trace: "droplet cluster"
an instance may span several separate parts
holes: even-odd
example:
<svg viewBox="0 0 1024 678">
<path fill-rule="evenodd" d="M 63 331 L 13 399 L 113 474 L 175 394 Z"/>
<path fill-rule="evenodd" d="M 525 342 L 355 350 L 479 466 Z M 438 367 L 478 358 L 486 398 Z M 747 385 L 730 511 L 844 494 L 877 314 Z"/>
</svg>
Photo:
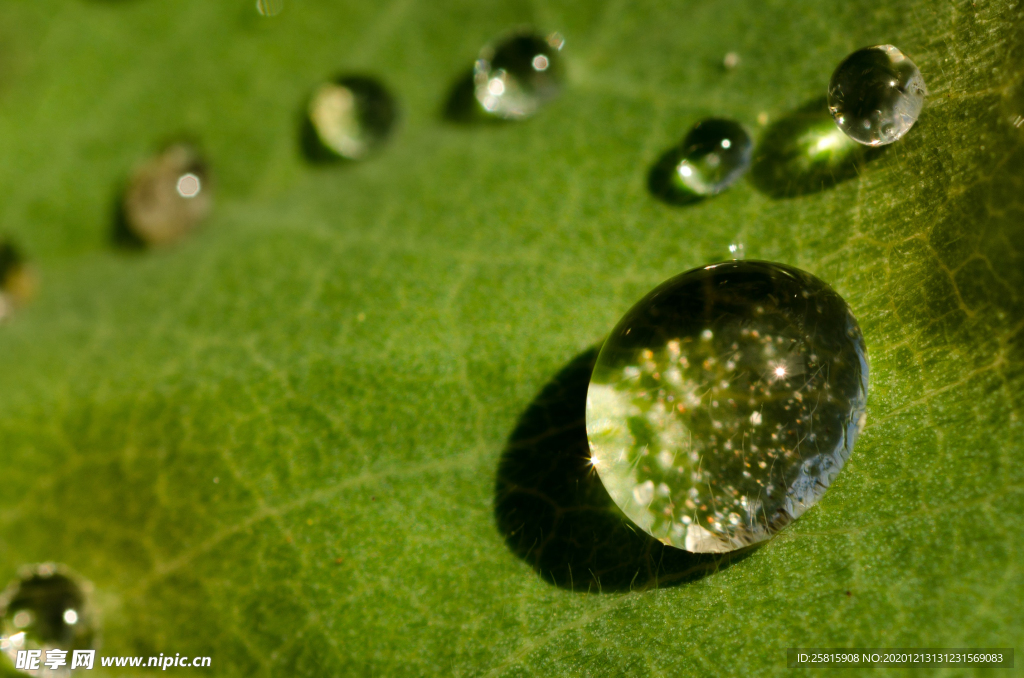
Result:
<svg viewBox="0 0 1024 678">
<path fill-rule="evenodd" d="M 639 526 L 664 543 L 695 552 L 726 552 L 767 539 L 819 500 L 847 460 L 863 423 L 868 374 L 864 344 L 856 322 L 844 301 L 819 279 L 791 267 L 755 261 L 737 261 L 701 268 L 681 275 L 660 286 L 628 312 L 604 344 L 592 377 L 587 404 L 587 430 L 593 465 L 617 505 Z"/>
</svg>

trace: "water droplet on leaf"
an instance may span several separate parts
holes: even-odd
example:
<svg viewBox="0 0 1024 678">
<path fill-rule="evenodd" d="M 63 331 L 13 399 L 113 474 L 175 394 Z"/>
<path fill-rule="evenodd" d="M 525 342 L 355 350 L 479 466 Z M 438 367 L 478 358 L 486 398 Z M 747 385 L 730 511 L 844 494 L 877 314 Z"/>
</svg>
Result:
<svg viewBox="0 0 1024 678">
<path fill-rule="evenodd" d="M 91 587 L 62 566 L 46 563 L 23 568 L 18 579 L 10 584 L 0 596 L 0 649 L 14 664 L 19 650 L 42 650 L 41 666 L 46 661 L 46 650 L 64 650 L 69 652 L 66 658 L 66 665 L 53 672 L 42 667 L 38 675 L 67 675 L 72 663 L 71 653 L 75 650 L 90 650 L 98 645 L 98 623 L 87 598 Z"/>
<path fill-rule="evenodd" d="M 398 116 L 397 103 L 388 90 L 375 79 L 361 76 L 344 76 L 318 86 L 308 104 L 304 144 L 307 156 L 312 160 L 324 160 L 335 159 L 358 160 L 364 159 L 381 146 L 389 138 Z"/>
<path fill-rule="evenodd" d="M 123 196 L 122 209 L 123 223 L 118 226 L 127 233 L 118 233 L 137 244 L 156 246 L 169 244 L 178 240 L 193 230 L 208 216 L 212 206 L 212 193 L 205 162 L 193 146 L 178 143 L 171 146 L 141 166 L 133 175 Z"/>
<path fill-rule="evenodd" d="M 530 33 L 517 33 L 483 49 L 473 68 L 473 82 L 475 98 L 487 115 L 503 119 L 516 120 L 530 117 L 545 103 L 557 96 L 561 88 L 562 70 L 559 54 L 564 46 L 564 40 L 557 32 L 545 37 Z"/>
<path fill-rule="evenodd" d="M 844 465 L 863 426 L 868 382 L 866 351 L 860 330 L 846 302 L 824 282 L 805 272 L 785 265 L 756 261 L 734 261 L 692 270 L 667 281 L 638 302 L 615 327 L 601 351 L 588 390 L 586 421 L 592 463 L 613 500 L 634 523 L 663 543 L 694 552 L 726 552 L 766 540 L 818 501 Z"/>
<path fill-rule="evenodd" d="M 890 44 L 861 49 L 848 56 L 836 69 L 831 78 L 828 91 L 828 106 L 836 123 L 843 132 L 859 143 L 871 146 L 878 146 L 892 143 L 903 137 L 917 121 L 927 92 L 923 78 L 917 66 L 897 48 Z"/>
<path fill-rule="evenodd" d="M 749 169 L 753 144 L 749 136 L 739 123 L 723 119 L 707 119 L 696 124 L 679 145 L 666 152 L 653 167 L 649 179 L 650 190 L 658 197 L 673 204 L 685 204 L 722 192 L 743 175 Z"/>
<path fill-rule="evenodd" d="M 27 302 L 34 294 L 36 287 L 36 277 L 31 268 L 27 266 L 18 248 L 10 241 L 6 239 L 0 239 L 0 320 L 6 319 L 15 308 Z"/>
</svg>

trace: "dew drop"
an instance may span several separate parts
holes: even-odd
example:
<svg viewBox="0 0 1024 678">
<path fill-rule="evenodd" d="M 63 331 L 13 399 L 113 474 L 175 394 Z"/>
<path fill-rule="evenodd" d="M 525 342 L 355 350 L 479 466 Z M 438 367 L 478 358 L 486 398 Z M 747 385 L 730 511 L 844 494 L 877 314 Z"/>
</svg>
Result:
<svg viewBox="0 0 1024 678">
<path fill-rule="evenodd" d="M 517 33 L 484 48 L 474 65 L 473 74 L 474 96 L 486 115 L 500 119 L 515 120 L 531 117 L 544 104 L 557 96 L 561 88 L 562 72 L 559 54 L 564 46 L 564 39 L 557 32 L 545 37 L 529 32 Z"/>
<path fill-rule="evenodd" d="M 852 139 L 864 145 L 877 146 L 893 143 L 903 137 L 917 121 L 927 92 L 923 78 L 917 66 L 897 48 L 891 45 L 880 45 L 861 49 L 848 56 L 834 71 L 828 89 L 828 107 L 839 128 Z"/>
<path fill-rule="evenodd" d="M 26 303 L 34 294 L 36 287 L 36 277 L 33 271 L 26 263 L 20 251 L 10 240 L 0 238 L 0 321 L 6 319 L 18 307 Z"/>
<path fill-rule="evenodd" d="M 73 651 L 78 650 L 90 650 L 97 647 L 99 638 L 98 622 L 88 600 L 91 586 L 62 566 L 46 563 L 23 568 L 16 579 L 0 595 L 0 651 L 14 663 L 20 650 L 41 650 L 39 671 L 26 671 L 31 675 L 68 675 L 73 662 Z M 66 664 L 48 669 L 45 665 L 48 650 L 63 650 L 69 652 L 65 657 Z"/>
<path fill-rule="evenodd" d="M 179 143 L 172 145 L 145 163 L 135 171 L 123 196 L 122 209 L 123 223 L 118 226 L 128 232 L 118 234 L 144 245 L 159 246 L 175 242 L 190 232 L 207 217 L 212 206 L 212 193 L 205 162 L 191 145 Z"/>
<path fill-rule="evenodd" d="M 276 16 L 282 12 L 284 7 L 284 0 L 256 0 L 256 7 L 257 11 L 260 15 L 269 17 Z"/>
<path fill-rule="evenodd" d="M 587 434 L 595 468 L 609 494 L 626 515 L 649 534 L 667 544 L 693 552 L 727 552 L 768 539 L 819 500 L 844 465 L 863 426 L 868 383 L 866 351 L 860 330 L 846 302 L 824 282 L 797 268 L 761 261 L 732 261 L 692 270 L 663 283 L 635 305 L 615 327 L 601 350 L 589 386 L 586 413 Z M 644 454 L 673 458 L 673 465 L 642 465 Z M 673 380 L 656 380 L 655 374 L 676 374 Z M 667 492 L 652 493 L 651 488 L 665 485 Z M 688 403 L 686 408 L 673 407 L 672 402 Z"/>
<path fill-rule="evenodd" d="M 749 169 L 753 145 L 749 135 L 740 124 L 730 120 L 711 118 L 697 123 L 680 143 L 662 155 L 651 171 L 649 178 L 649 188 L 654 195 L 672 204 L 686 204 L 722 192 L 743 175 Z"/>
<path fill-rule="evenodd" d="M 394 128 L 398 115 L 397 103 L 388 90 L 374 78 L 353 75 L 340 77 L 320 85 L 309 100 L 304 137 L 304 150 L 310 160 L 363 160 L 386 142 Z"/>
</svg>

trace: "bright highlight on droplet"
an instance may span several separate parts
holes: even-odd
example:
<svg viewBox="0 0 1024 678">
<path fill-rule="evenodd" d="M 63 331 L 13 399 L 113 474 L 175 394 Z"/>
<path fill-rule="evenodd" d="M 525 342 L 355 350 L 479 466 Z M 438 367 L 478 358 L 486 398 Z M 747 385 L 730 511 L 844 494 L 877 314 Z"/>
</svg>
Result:
<svg viewBox="0 0 1024 678">
<path fill-rule="evenodd" d="M 67 609 L 64 613 L 63 618 L 66 624 L 71 625 L 75 625 L 78 621 L 78 614 L 76 610 L 72 609 Z"/>
<path fill-rule="evenodd" d="M 602 460 L 594 467 L 616 505 L 639 527 L 666 544 L 694 552 L 726 552 L 766 540 L 814 505 L 838 476 L 863 426 L 868 384 L 866 353 L 860 330 L 846 303 L 827 285 L 810 274 L 788 266 L 758 261 L 731 261 L 689 271 L 662 284 L 634 306 L 615 327 L 604 344 L 592 374 L 586 408 L 586 426 L 592 459 Z"/>
<path fill-rule="evenodd" d="M 544 55 L 538 55 L 534 57 L 532 64 L 533 68 L 537 71 L 546 71 L 550 64 L 549 58 Z"/>
<path fill-rule="evenodd" d="M 190 199 L 196 197 L 199 193 L 201 189 L 201 182 L 199 177 L 191 173 L 187 173 L 179 178 L 176 189 L 179 195 L 185 198 Z"/>
</svg>

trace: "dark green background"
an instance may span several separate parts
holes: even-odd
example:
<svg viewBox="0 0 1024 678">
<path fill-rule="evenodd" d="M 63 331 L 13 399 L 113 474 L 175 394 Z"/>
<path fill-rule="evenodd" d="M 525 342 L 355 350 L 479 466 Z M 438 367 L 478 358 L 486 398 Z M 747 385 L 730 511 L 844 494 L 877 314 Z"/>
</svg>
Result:
<svg viewBox="0 0 1024 678">
<path fill-rule="evenodd" d="M 426 675 L 655 675 L 784 673 L 786 646 L 1024 646 L 1022 554 L 1024 391 L 1024 130 L 1014 129 L 1010 88 L 1024 81 L 1024 17 L 1012 2 L 619 1 L 515 3 L 291 0 L 278 18 L 260 18 L 250 2 L 227 0 L 2 0 L 0 7 L 0 226 L 20 243 L 40 274 L 41 294 L 0 332 L 0 580 L 27 562 L 61 561 L 93 582 L 104 621 L 104 654 L 209 654 L 215 676 Z M 495 473 L 511 429 L 543 386 L 575 356 L 599 340 L 634 301 L 672 274 L 719 258 L 738 241 L 749 256 L 797 265 L 828 281 L 850 303 L 864 331 L 873 370 L 867 428 L 838 482 L 819 505 L 750 558 L 690 584 L 611 593 L 555 587 L 507 548 L 493 516 Z M 891 41 L 917 60 L 931 94 L 911 134 L 846 182 L 796 198 L 775 198 L 745 181 L 713 200 L 684 208 L 661 205 L 646 190 L 646 170 L 698 120 L 711 115 L 735 118 L 761 138 L 760 112 L 775 121 L 823 95 L 833 67 L 854 48 Z M 218 206 L 204 229 L 178 247 L 141 255 L 109 246 L 114 195 L 133 166 L 167 139 L 184 134 L 200 140 L 216 173 Z M 564 33 L 567 83 L 562 97 L 525 124 L 466 126 L 440 120 L 444 99 L 484 42 L 523 22 Z M 381 156 L 358 166 L 314 169 L 300 158 L 297 139 L 302 101 L 319 80 L 344 69 L 376 74 L 398 94 L 403 124 Z M 719 65 L 729 50 L 743 59 L 731 73 Z"/>
</svg>

